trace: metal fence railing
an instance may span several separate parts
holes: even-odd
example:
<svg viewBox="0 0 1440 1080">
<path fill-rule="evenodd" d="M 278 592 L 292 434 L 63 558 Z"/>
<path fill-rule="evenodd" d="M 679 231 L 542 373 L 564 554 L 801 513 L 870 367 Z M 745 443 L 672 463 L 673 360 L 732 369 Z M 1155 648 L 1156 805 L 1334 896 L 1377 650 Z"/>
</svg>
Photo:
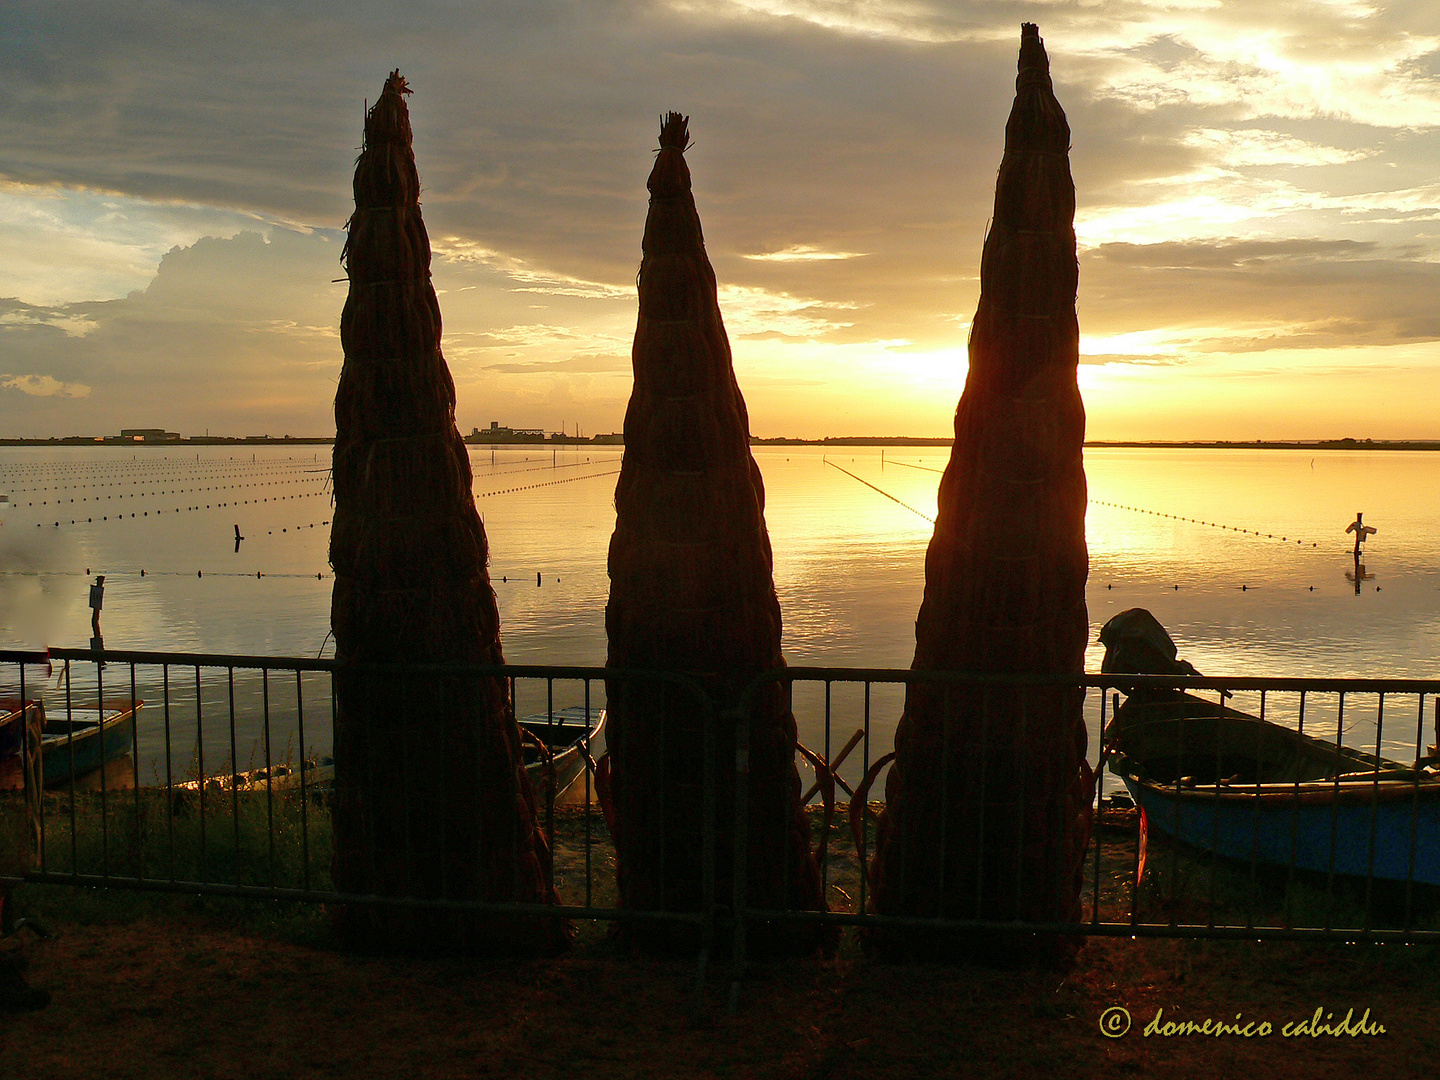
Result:
<svg viewBox="0 0 1440 1080">
<path fill-rule="evenodd" d="M 1440 725 L 1440 680 L 982 676 L 880 669 L 786 668 L 756 676 L 721 699 L 706 681 L 648 672 L 537 665 L 460 669 L 426 665 L 366 669 L 377 678 L 420 686 L 448 674 L 500 681 L 524 727 L 558 908 L 453 899 L 447 890 L 394 888 L 385 896 L 344 892 L 332 880 L 336 662 L 327 660 L 53 649 L 47 654 L 0 652 L 0 787 L 9 818 L 23 817 L 28 865 L 0 867 L 0 877 L 39 883 L 300 901 L 561 914 L 570 918 L 691 927 L 703 958 L 723 943 L 741 968 L 759 928 L 791 925 L 830 928 L 1141 936 L 1440 940 L 1440 784 L 1432 724 Z M 1052 701 L 1057 690 L 1080 700 L 1094 780 L 1079 919 L 1027 919 L 1017 875 L 1014 910 L 1005 907 L 1008 882 L 965 880 L 977 899 L 922 912 L 877 912 L 871 868 L 896 726 L 913 689 L 927 686 L 971 719 L 942 723 L 941 770 L 970 757 L 974 807 L 1025 805 L 1039 763 L 1020 757 L 1000 769 L 995 747 L 1049 717 L 1027 715 L 1025 701 Z M 641 906 L 617 907 L 616 850 L 603 807 L 606 683 L 687 700 L 684 718 L 654 735 L 657 776 L 689 776 L 685 784 L 652 795 L 670 802 L 659 874 L 699 873 L 689 896 Z M 798 799 L 816 847 L 825 910 L 774 909 L 751 900 L 753 799 L 748 751 L 755 704 L 779 687 L 800 735 Z M 1026 816 L 985 826 L 952 809 L 939 811 L 938 860 L 1002 838 L 1042 851 L 1057 842 Z M 416 770 L 443 769 L 446 747 L 401 746 L 387 748 L 388 782 L 417 792 Z M 1011 867 L 999 854 L 966 865 Z"/>
</svg>

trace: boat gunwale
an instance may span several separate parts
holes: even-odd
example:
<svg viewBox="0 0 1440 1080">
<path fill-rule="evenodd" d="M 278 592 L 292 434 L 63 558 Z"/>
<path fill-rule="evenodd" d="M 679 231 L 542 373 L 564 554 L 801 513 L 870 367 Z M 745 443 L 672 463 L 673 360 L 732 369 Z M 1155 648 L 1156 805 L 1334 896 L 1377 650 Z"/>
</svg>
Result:
<svg viewBox="0 0 1440 1080">
<path fill-rule="evenodd" d="M 1440 800 L 1440 775 L 1423 776 L 1412 771 L 1410 776 L 1400 776 L 1391 771 L 1346 774 L 1321 780 L 1252 782 L 1223 785 L 1212 783 L 1181 786 L 1177 781 L 1163 783 L 1140 775 L 1126 755 L 1119 751 L 1111 757 L 1111 769 L 1124 780 L 1166 799 L 1179 802 L 1247 802 L 1276 807 L 1330 803 L 1363 804 L 1394 802 L 1417 795 L 1427 800 Z"/>
</svg>

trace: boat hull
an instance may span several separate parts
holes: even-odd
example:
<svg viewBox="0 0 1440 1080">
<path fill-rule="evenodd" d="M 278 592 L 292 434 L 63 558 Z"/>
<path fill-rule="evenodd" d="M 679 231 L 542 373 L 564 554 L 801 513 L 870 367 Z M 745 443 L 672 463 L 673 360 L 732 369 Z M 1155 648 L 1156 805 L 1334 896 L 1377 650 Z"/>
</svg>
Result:
<svg viewBox="0 0 1440 1080">
<path fill-rule="evenodd" d="M 527 773 L 540 806 L 546 806 L 554 792 L 554 805 L 581 805 L 595 797 L 593 778 L 587 786 L 586 775 L 593 766 L 593 757 L 602 744 L 605 712 L 576 706 L 520 719 L 519 723 L 527 734 L 523 747 Z M 253 791 L 299 789 L 303 777 L 305 789 L 326 793 L 334 784 L 334 759 L 328 756 L 306 760 L 300 768 L 287 764 L 230 775 L 210 776 L 206 781 L 206 791 Z M 193 780 L 174 784 L 176 790 L 197 790 L 200 784 Z M 591 754 L 587 759 L 586 731 Z M 548 747 L 549 761 L 540 746 Z M 593 728 L 586 722 L 593 717 Z"/>
<path fill-rule="evenodd" d="M 1117 712 L 1106 744 L 1111 771 L 1122 778 L 1136 804 L 1143 810 L 1148 829 L 1224 857 L 1312 872 L 1440 885 L 1440 775 L 1334 744 L 1187 694 L 1175 692 L 1127 701 Z"/>
<path fill-rule="evenodd" d="M 546 806 L 553 796 L 554 805 L 583 805 L 595 798 L 594 779 L 586 779 L 602 747 L 605 719 L 605 710 L 592 710 L 588 714 L 582 705 L 522 718 L 519 724 L 529 736 L 524 747 L 527 772 L 539 806 Z M 545 744 L 550 749 L 551 759 L 548 763 L 538 751 L 537 742 Z"/>
<path fill-rule="evenodd" d="M 1440 885 L 1440 782 L 1346 781 L 1339 785 L 1307 784 L 1297 788 L 1250 793 L 1172 790 L 1125 775 L 1126 788 L 1145 814 L 1148 828 L 1197 848 L 1229 858 L 1312 872 Z"/>
<path fill-rule="evenodd" d="M 133 746 L 135 717 L 142 702 L 107 703 L 102 712 L 103 722 L 85 718 L 87 714 L 96 715 L 93 707 L 76 709 L 69 720 L 47 720 L 42 730 L 41 744 L 44 787 L 58 786 L 79 778 L 131 752 Z"/>
<path fill-rule="evenodd" d="M 34 768 L 35 762 L 27 759 L 22 751 L 28 733 L 30 745 L 30 756 L 38 759 L 41 724 L 44 716 L 43 706 L 39 700 L 26 700 L 23 709 L 19 699 L 0 699 L 0 792 L 24 790 L 25 786 L 25 769 L 27 762 Z"/>
</svg>

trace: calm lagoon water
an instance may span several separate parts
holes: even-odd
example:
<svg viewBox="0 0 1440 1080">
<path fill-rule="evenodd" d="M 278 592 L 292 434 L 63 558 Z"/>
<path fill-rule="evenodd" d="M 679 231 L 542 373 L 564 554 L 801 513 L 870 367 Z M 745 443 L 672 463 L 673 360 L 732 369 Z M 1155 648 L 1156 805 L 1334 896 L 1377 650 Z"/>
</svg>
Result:
<svg viewBox="0 0 1440 1080">
<path fill-rule="evenodd" d="M 1098 628 L 1113 614 L 1135 605 L 1152 609 L 1196 667 L 1212 675 L 1440 677 L 1440 452 L 1092 449 L 1088 453 L 1091 641 L 1087 669 L 1099 670 Z M 86 646 L 90 636 L 88 588 L 95 574 L 106 574 L 102 627 L 108 648 L 294 656 L 329 655 L 329 447 L 0 448 L 0 488 L 11 500 L 0 514 L 0 647 Z M 766 447 L 754 450 L 767 485 L 767 517 L 791 665 L 908 667 L 937 486 L 949 449 Z M 476 496 L 489 538 L 506 655 L 513 662 L 600 665 L 605 657 L 606 561 L 620 448 L 471 447 Z M 201 730 L 210 763 L 228 757 L 228 732 L 213 731 L 231 690 L 223 674 L 201 680 L 201 723 L 187 713 L 188 731 Z M 899 694 L 877 687 L 872 698 L 871 757 L 887 751 L 899 709 Z M 242 766 L 254 759 L 262 735 L 250 709 L 264 688 L 244 674 L 236 676 L 247 719 L 235 753 Z M 271 687 L 272 749 L 293 742 L 294 686 Z M 1348 525 L 1359 510 L 1378 531 L 1366 544 L 1366 579 L 1356 591 Z M 328 714 L 328 686 L 305 681 L 306 745 L 324 749 L 315 718 Z M 834 741 L 843 742 L 864 706 L 858 694 L 836 689 Z M 823 745 L 818 699 L 796 698 L 804 742 Z M 194 709 L 193 673 L 188 688 L 171 686 L 175 711 Z M 163 735 L 142 724 L 142 752 L 156 753 Z M 580 700 L 573 686 L 556 706 Z"/>
</svg>

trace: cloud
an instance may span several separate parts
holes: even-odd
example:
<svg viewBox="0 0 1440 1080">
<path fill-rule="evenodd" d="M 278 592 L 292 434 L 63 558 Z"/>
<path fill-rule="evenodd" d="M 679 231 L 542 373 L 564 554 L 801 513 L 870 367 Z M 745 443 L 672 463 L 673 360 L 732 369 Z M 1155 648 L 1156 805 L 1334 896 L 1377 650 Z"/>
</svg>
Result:
<svg viewBox="0 0 1440 1080">
<path fill-rule="evenodd" d="M 49 397 L 80 398 L 89 396 L 92 388 L 83 384 L 62 382 L 49 375 L 31 375 L 16 376 L 0 375 L 0 389 L 16 390 L 24 394 L 36 397 Z"/>
<path fill-rule="evenodd" d="M 1287 1 L 1257 6 L 1196 0 L 1119 0 L 1104 4 L 923 0 L 541 0 L 520 4 L 259 3 L 16 3 L 7 8 L 0 58 L 10 76 L 0 88 L 0 293 L 28 306 L 0 309 L 0 369 L 32 386 L 91 386 L 90 398 L 0 394 L 0 421 L 68 433 L 82 423 L 108 430 L 151 419 L 172 429 L 224 425 L 326 431 L 339 358 L 334 329 L 345 294 L 338 259 L 365 103 L 397 64 L 411 81 L 416 154 L 462 420 L 555 427 L 548 405 L 561 377 L 593 373 L 593 385 L 565 384 L 595 430 L 618 427 L 658 115 L 673 107 L 689 113 L 696 145 L 686 154 L 738 364 L 763 354 L 777 390 L 753 413 L 792 431 L 871 404 L 873 384 L 856 375 L 851 406 L 777 388 L 811 383 L 859 355 L 949 357 L 963 346 L 1013 89 L 1018 22 L 1038 18 L 1071 127 L 1082 255 L 1081 325 L 1098 340 L 1157 332 L 1165 349 L 1333 347 L 1433 340 L 1440 215 L 1440 17 L 1432 4 Z M 1148 356 L 1143 349 L 1106 345 L 1094 356 Z M 933 387 L 916 383 L 909 402 L 932 405 Z"/>
<path fill-rule="evenodd" d="M 631 371 L 631 362 L 628 357 L 595 355 L 591 356 L 574 356 L 561 360 L 494 364 L 486 365 L 484 370 L 512 374 L 530 374 L 572 372 L 619 374 L 629 375 Z"/>
<path fill-rule="evenodd" d="M 1195 148 L 1227 167 L 1336 165 L 1360 160 L 1374 154 L 1374 150 L 1346 149 L 1318 144 L 1287 134 L 1270 130 L 1245 128 L 1229 130 L 1210 128 L 1199 128 L 1186 133 L 1181 140 L 1184 145 Z"/>
<path fill-rule="evenodd" d="M 19 393 L 0 395 L 0 424 L 27 433 L 44 423 L 55 434 L 108 434 L 124 426 L 162 426 L 188 434 L 209 427 L 232 432 L 324 432 L 339 365 L 338 317 L 345 286 L 331 283 L 341 242 L 337 235 L 274 230 L 269 239 L 251 231 L 227 239 L 205 238 L 165 254 L 147 287 L 120 299 L 37 306 L 13 300 L 0 303 L 0 342 L 6 374 L 0 384 Z"/>
<path fill-rule="evenodd" d="M 1296 238 L 1284 240 L 1224 240 L 1212 243 L 1194 242 L 1162 242 L 1150 244 L 1106 243 L 1089 252 L 1091 258 L 1124 265 L 1174 269 L 1213 267 L 1234 268 L 1286 262 L 1292 263 L 1321 260 L 1350 260 L 1376 257 L 1379 246 L 1372 242 Z"/>
<path fill-rule="evenodd" d="M 766 253 L 745 254 L 741 257 L 750 260 L 764 262 L 796 262 L 837 261 L 863 257 L 866 253 L 842 251 L 826 251 L 812 245 L 798 244 L 789 246 L 780 250 Z"/>
<path fill-rule="evenodd" d="M 1440 340 L 1440 265 L 1428 259 L 1419 244 L 1395 248 L 1368 242 L 1297 238 L 1283 241 L 1235 240 L 1178 242 L 1142 245 L 1104 244 L 1082 255 L 1081 322 L 1087 333 L 1166 342 L 1164 353 L 1255 352 L 1273 348 L 1313 350 Z M 1107 348 L 1096 351 L 1135 352 L 1148 350 Z"/>
</svg>

